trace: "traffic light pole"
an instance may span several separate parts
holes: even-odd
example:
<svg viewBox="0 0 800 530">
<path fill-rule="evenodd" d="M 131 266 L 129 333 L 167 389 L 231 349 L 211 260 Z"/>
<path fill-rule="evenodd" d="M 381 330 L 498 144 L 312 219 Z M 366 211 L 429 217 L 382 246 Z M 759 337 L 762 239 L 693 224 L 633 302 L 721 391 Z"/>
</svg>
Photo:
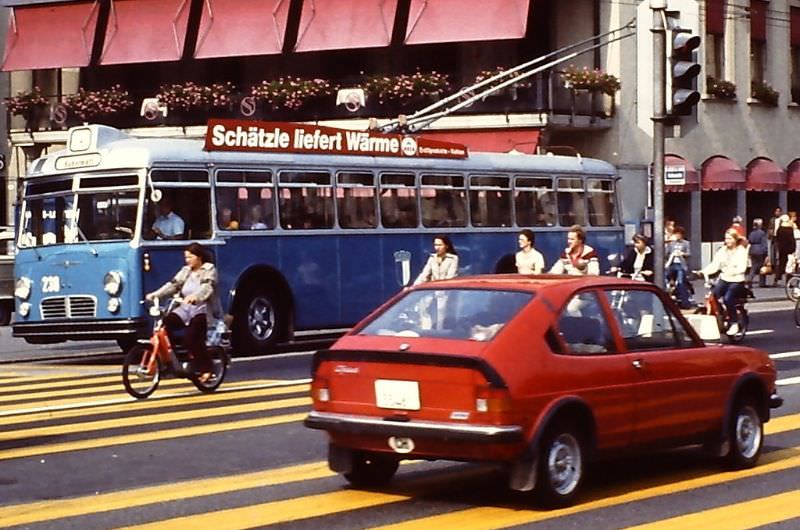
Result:
<svg viewBox="0 0 800 530">
<path fill-rule="evenodd" d="M 654 73 L 653 98 L 654 105 L 653 112 L 653 159 L 652 163 L 653 183 L 653 231 L 654 283 L 660 287 L 665 287 L 664 274 L 665 253 L 664 228 L 664 168 L 665 140 L 664 123 L 666 111 L 666 35 L 667 29 L 664 25 L 666 5 L 666 0 L 650 0 L 650 5 L 653 16 L 652 36 L 653 40 L 653 69 Z"/>
</svg>

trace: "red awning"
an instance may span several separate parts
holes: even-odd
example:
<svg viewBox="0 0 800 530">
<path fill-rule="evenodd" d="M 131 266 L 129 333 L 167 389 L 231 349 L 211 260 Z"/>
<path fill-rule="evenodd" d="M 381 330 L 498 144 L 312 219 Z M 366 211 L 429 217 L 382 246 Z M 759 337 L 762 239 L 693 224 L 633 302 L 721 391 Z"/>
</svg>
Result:
<svg viewBox="0 0 800 530">
<path fill-rule="evenodd" d="M 467 145 L 470 152 L 501 152 L 505 153 L 514 150 L 525 153 L 535 153 L 540 135 L 540 130 L 528 128 L 519 129 L 485 130 L 475 131 L 451 130 L 441 131 L 431 130 L 422 132 L 422 136 L 437 140 L 458 143 Z"/>
<path fill-rule="evenodd" d="M 416 44 L 507 39 L 521 38 L 525 37 L 529 5 L 529 0 L 438 0 L 434 1 L 424 0 L 411 0 L 409 17 L 405 40 L 406 44 Z"/>
<path fill-rule="evenodd" d="M 700 176 L 695 167 L 692 163 L 677 155 L 667 154 L 665 157 L 665 169 L 672 167 L 683 167 L 685 171 L 685 183 L 682 185 L 665 185 L 664 190 L 667 192 L 683 192 L 696 191 L 700 190 Z"/>
<path fill-rule="evenodd" d="M 746 172 L 746 189 L 756 191 L 781 191 L 786 189 L 786 172 L 771 160 L 767 158 L 756 158 L 747 165 Z"/>
<path fill-rule="evenodd" d="M 751 0 L 750 5 L 750 17 L 751 39 L 758 41 L 766 41 L 766 28 L 767 10 L 770 2 L 762 0 Z"/>
<path fill-rule="evenodd" d="M 391 40 L 398 0 L 386 0 L 367 2 L 356 0 L 306 0 L 303 5 L 295 51 L 304 51 L 379 47 L 388 46 Z"/>
<path fill-rule="evenodd" d="M 734 162 L 728 158 L 723 156 L 715 156 L 707 160 L 703 163 L 701 172 L 702 191 L 725 190 L 743 190 L 746 186 L 746 178 L 745 171 Z"/>
<path fill-rule="evenodd" d="M 6 41 L 6 52 L 2 67 L 4 71 L 87 66 L 90 61 L 96 26 L 99 6 L 97 2 L 83 2 L 73 4 L 24 7 L 14 7 L 9 18 L 9 25 Z"/>
<path fill-rule="evenodd" d="M 725 11 L 724 0 L 705 0 L 706 22 L 706 33 L 721 35 L 724 34 L 725 18 Z"/>
<path fill-rule="evenodd" d="M 796 159 L 788 166 L 787 175 L 787 189 L 790 191 L 800 191 L 800 159 Z"/>
<path fill-rule="evenodd" d="M 176 61 L 181 58 L 185 41 L 190 2 L 186 0 L 112 0 L 103 52 L 99 62 L 104 65 L 131 63 L 167 61 Z"/>
<path fill-rule="evenodd" d="M 278 54 L 282 51 L 289 10 L 289 2 L 284 0 L 271 0 L 255 2 L 244 2 L 240 0 L 205 0 L 203 8 L 195 54 L 195 58 L 203 58 Z"/>
</svg>

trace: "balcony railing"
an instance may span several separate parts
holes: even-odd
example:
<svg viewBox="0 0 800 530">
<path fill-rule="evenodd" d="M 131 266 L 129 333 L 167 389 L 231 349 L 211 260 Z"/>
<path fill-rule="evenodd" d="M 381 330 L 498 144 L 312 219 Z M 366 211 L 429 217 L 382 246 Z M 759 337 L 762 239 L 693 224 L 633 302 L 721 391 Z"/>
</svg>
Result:
<svg viewBox="0 0 800 530">
<path fill-rule="evenodd" d="M 430 99 L 411 100 L 404 103 L 389 103 L 378 105 L 368 99 L 365 106 L 351 112 L 342 105 L 335 105 L 335 97 L 307 101 L 300 109 L 273 109 L 261 103 L 239 98 L 231 108 L 199 108 L 188 111 L 169 110 L 166 117 L 157 113 L 149 119 L 140 113 L 142 100 L 153 94 L 132 94 L 134 106 L 118 113 L 92 117 L 88 121 L 126 128 L 166 125 L 181 126 L 202 125 L 210 118 L 236 118 L 281 121 L 305 121 L 364 117 L 393 118 L 400 114 L 409 114 L 432 103 Z M 565 87 L 558 72 L 547 71 L 525 80 L 525 86 L 506 88 L 458 111 L 458 115 L 515 114 L 538 114 L 549 117 L 561 126 L 605 125 L 614 112 L 614 98 L 601 93 L 582 90 L 572 90 Z M 39 110 L 29 120 L 19 116 L 9 116 L 9 129 L 14 130 L 62 130 L 82 122 L 71 114 L 61 103 L 60 97 L 50 96 L 50 105 Z"/>
</svg>

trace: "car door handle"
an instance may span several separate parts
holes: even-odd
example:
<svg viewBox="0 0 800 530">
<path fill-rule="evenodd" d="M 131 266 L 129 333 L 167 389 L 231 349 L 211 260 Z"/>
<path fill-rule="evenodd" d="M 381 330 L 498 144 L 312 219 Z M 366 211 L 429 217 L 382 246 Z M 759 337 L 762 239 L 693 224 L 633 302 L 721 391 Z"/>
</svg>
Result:
<svg viewBox="0 0 800 530">
<path fill-rule="evenodd" d="M 633 367 L 637 369 L 642 369 L 644 366 L 644 362 L 640 359 L 636 359 L 632 361 L 632 363 Z"/>
</svg>

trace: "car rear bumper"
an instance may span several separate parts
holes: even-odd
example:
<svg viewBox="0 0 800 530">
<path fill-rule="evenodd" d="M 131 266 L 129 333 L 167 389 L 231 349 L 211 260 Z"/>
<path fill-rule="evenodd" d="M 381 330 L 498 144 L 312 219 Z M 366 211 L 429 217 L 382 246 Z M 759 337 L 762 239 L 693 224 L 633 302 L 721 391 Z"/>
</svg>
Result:
<svg viewBox="0 0 800 530">
<path fill-rule="evenodd" d="M 424 421 L 392 421 L 374 417 L 312 411 L 304 422 L 306 427 L 323 430 L 335 433 L 394 436 L 441 440 L 454 440 L 477 443 L 517 443 L 523 441 L 523 428 L 515 425 L 477 425 Z"/>
<path fill-rule="evenodd" d="M 110 340 L 141 337 L 147 337 L 150 324 L 145 318 L 126 318 L 104 320 L 96 319 L 83 321 L 77 320 L 44 321 L 34 322 L 12 322 L 13 337 L 47 340 L 54 342 L 72 340 Z"/>
</svg>

